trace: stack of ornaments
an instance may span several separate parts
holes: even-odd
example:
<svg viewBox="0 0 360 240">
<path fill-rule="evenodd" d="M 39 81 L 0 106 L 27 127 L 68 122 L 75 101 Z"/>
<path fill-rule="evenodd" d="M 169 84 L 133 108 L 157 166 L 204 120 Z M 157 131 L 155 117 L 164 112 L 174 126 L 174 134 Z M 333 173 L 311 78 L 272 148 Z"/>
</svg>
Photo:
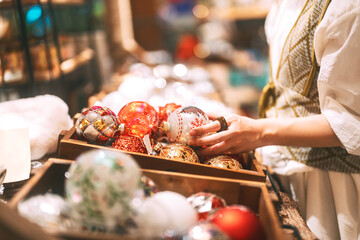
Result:
<svg viewBox="0 0 360 240">
<path fill-rule="evenodd" d="M 131 236 L 140 239 L 219 240 L 261 240 L 265 239 L 263 227 L 255 213 L 245 206 L 239 205 L 227 205 L 224 199 L 212 193 L 202 192 L 187 196 L 171 191 L 159 191 L 160 186 L 151 179 L 142 174 L 135 160 L 130 155 L 118 151 L 102 150 L 92 150 L 82 154 L 73 162 L 65 175 L 66 179 L 65 186 L 65 197 L 49 193 L 36 196 L 19 203 L 18 208 L 20 214 L 43 227 L 46 231 L 67 232 L 108 233 Z"/>
<path fill-rule="evenodd" d="M 134 101 L 127 104 L 116 114 L 107 107 L 94 106 L 82 112 L 75 124 L 76 133 L 79 138 L 86 141 L 91 144 L 107 146 L 129 152 L 133 152 L 154 155 L 170 159 L 194 163 L 198 163 L 210 165 L 221 168 L 236 170 L 242 169 L 244 162 L 243 155 L 220 155 L 208 157 L 207 159 L 200 159 L 196 151 L 197 149 L 190 146 L 188 144 L 190 138 L 189 131 L 193 128 L 211 123 L 208 117 L 200 108 L 193 106 L 188 106 L 184 107 L 178 104 L 173 103 L 169 103 L 164 106 L 160 106 L 158 110 L 146 102 L 140 101 Z"/>
</svg>

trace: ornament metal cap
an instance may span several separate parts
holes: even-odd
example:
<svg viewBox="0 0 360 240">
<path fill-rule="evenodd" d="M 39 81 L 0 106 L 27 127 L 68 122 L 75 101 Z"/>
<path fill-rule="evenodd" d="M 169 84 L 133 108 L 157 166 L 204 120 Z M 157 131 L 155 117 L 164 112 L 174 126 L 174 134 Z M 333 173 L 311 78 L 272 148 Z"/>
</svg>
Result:
<svg viewBox="0 0 360 240">
<path fill-rule="evenodd" d="M 165 132 L 168 132 L 170 129 L 170 123 L 165 121 L 162 123 L 162 127 Z"/>
<path fill-rule="evenodd" d="M 118 129 L 121 135 L 122 134 L 125 132 L 125 125 L 126 124 L 122 123 L 120 125 L 119 123 Z"/>
<path fill-rule="evenodd" d="M 159 142 L 158 142 L 154 145 L 153 150 L 158 154 L 159 154 L 161 150 L 162 150 L 164 146 Z"/>
</svg>

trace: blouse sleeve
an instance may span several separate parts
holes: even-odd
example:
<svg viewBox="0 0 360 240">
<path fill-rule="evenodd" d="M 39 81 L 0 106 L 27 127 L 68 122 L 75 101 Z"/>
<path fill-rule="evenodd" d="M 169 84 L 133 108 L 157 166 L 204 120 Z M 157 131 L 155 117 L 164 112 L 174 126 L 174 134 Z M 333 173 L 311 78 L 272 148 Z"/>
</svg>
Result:
<svg viewBox="0 0 360 240">
<path fill-rule="evenodd" d="M 352 1 L 333 0 L 329 6 L 327 11 L 323 19 L 317 29 L 315 35 L 315 50 L 316 58 L 320 67 L 318 82 L 320 105 L 322 113 L 327 119 L 334 132 L 342 143 L 344 148 L 351 154 L 360 155 L 360 5 L 358 0 Z"/>
</svg>

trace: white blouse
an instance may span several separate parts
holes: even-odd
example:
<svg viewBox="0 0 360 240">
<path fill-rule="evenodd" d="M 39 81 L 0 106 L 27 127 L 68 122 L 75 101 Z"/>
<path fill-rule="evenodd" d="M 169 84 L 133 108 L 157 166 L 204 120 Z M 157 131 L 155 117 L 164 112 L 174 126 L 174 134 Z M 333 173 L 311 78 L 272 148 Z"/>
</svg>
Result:
<svg viewBox="0 0 360 240">
<path fill-rule="evenodd" d="M 320 106 L 322 113 L 328 120 L 333 130 L 342 143 L 345 149 L 351 154 L 360 155 L 360 0 L 332 0 L 329 5 L 327 10 L 315 33 L 315 55 L 320 68 L 318 83 Z M 266 20 L 265 29 L 268 43 L 270 47 L 270 58 L 272 65 L 272 74 L 275 75 L 280 61 L 281 52 L 287 36 L 306 2 L 306 0 L 278 0 L 273 5 Z"/>
</svg>

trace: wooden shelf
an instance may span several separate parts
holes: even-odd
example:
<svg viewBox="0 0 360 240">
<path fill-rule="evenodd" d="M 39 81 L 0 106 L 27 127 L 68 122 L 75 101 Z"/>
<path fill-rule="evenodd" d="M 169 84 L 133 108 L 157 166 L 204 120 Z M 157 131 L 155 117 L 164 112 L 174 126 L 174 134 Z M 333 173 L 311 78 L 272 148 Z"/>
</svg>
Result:
<svg viewBox="0 0 360 240">
<path fill-rule="evenodd" d="M 243 20 L 264 19 L 267 15 L 269 10 L 269 6 L 255 5 L 251 5 L 249 6 L 240 6 L 236 7 L 220 8 L 214 8 L 210 10 L 210 13 L 209 18 L 212 19 L 224 20 L 226 21 Z"/>
<path fill-rule="evenodd" d="M 65 5 L 75 5 L 82 4 L 87 0 L 51 0 L 52 4 Z M 13 6 L 14 2 L 13 0 L 0 0 L 0 8 L 11 7 Z M 31 5 L 39 3 L 35 0 L 22 0 L 22 4 L 25 5 Z M 45 4 L 49 2 L 49 0 L 40 0 L 41 3 Z"/>
<path fill-rule="evenodd" d="M 95 55 L 94 50 L 88 48 L 84 50 L 81 53 L 74 57 L 70 59 L 63 61 L 60 65 L 60 69 L 62 74 L 68 74 L 74 71 L 81 66 L 91 61 Z M 48 71 L 38 72 L 34 71 L 34 77 L 37 83 L 50 81 L 56 79 L 60 77 L 60 72 L 55 72 L 51 73 Z M 22 78 L 21 78 L 9 81 L 7 81 L 4 85 L 0 75 L 0 87 L 12 87 L 21 85 L 26 84 L 26 80 L 25 80 L 23 75 Z"/>
</svg>

